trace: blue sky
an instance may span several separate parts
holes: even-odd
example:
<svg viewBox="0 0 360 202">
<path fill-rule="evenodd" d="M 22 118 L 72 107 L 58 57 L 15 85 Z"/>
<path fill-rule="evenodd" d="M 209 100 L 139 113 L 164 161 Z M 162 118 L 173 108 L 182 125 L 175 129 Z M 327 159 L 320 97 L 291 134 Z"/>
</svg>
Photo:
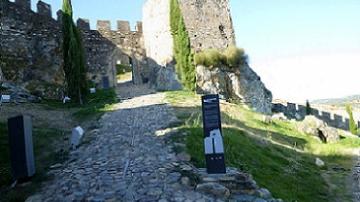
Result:
<svg viewBox="0 0 360 202">
<path fill-rule="evenodd" d="M 360 0 L 268 0 L 264 1 L 258 0 L 231 0 L 231 10 L 236 33 L 237 45 L 244 48 L 249 55 L 252 68 L 261 76 L 266 85 L 273 93 L 275 98 L 282 98 L 295 101 L 302 101 L 306 99 L 315 99 L 333 97 L 339 97 L 354 94 L 360 94 Z M 145 0 L 73 0 L 74 14 L 76 18 L 81 17 L 90 19 L 92 28 L 95 28 L 96 19 L 111 19 L 114 30 L 117 19 L 129 20 L 133 30 L 136 22 L 142 19 L 142 6 Z M 54 14 L 61 6 L 62 0 L 43 0 L 52 5 Z M 32 0 L 34 11 L 36 1 Z"/>
</svg>

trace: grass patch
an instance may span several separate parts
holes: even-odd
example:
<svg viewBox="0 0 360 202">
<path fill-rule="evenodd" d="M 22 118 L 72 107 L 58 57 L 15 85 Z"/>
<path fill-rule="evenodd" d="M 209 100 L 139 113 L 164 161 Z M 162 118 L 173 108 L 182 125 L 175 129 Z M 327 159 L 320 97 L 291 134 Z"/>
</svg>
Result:
<svg viewBox="0 0 360 202">
<path fill-rule="evenodd" d="M 112 108 L 112 104 L 116 103 L 117 101 L 116 97 L 116 93 L 114 89 L 98 89 L 95 94 L 90 94 L 87 96 L 86 103 L 82 105 L 72 102 L 64 104 L 60 101 L 56 100 L 46 100 L 41 103 L 42 106 L 47 109 L 55 109 L 66 110 L 70 109 L 74 111 L 73 115 L 76 119 L 81 121 L 85 120 L 92 119 L 92 118 L 97 119 L 107 111 L 110 111 Z"/>
<path fill-rule="evenodd" d="M 348 136 L 344 136 L 338 143 L 324 144 L 319 140 L 298 131 L 294 123 L 286 121 L 275 121 L 268 125 L 261 120 L 263 116 L 238 105 L 222 103 L 221 108 L 225 147 L 225 155 L 227 166 L 235 167 L 252 174 L 259 185 L 269 189 L 275 197 L 284 199 L 286 201 L 351 201 L 351 192 L 347 186 L 346 181 L 353 163 L 351 150 L 360 147 L 360 139 Z M 180 91 L 167 92 L 167 99 L 176 110 L 177 116 L 183 122 L 182 131 L 189 134 L 185 140 L 187 152 L 191 155 L 193 163 L 199 167 L 205 167 L 205 162 L 203 148 L 203 136 L 201 112 L 201 102 L 200 97 L 188 92 Z M 325 168 L 320 168 L 315 165 L 315 157 L 321 158 L 326 164 Z"/>
<path fill-rule="evenodd" d="M 31 184 L 24 187 L 18 186 L 11 190 L 8 190 L 8 188 L 12 182 L 10 160 L 10 155 L 8 139 L 7 125 L 3 123 L 0 123 L 0 183 L 0 190 L 1 200 L 8 201 L 25 201 L 25 199 L 36 192 L 40 186 L 41 182 L 46 180 L 49 178 L 46 174 L 50 166 L 64 161 L 67 155 L 66 153 L 60 153 L 56 148 L 56 144 L 59 144 L 62 140 L 62 132 L 54 129 L 42 128 L 34 128 L 33 132 L 33 136 L 34 150 L 36 170 L 36 174 L 31 180 Z"/>
<path fill-rule="evenodd" d="M 116 65 L 117 73 L 117 80 L 120 81 L 125 81 L 132 80 L 132 67 L 128 65 L 121 64 L 117 64 L 119 65 Z"/>
<path fill-rule="evenodd" d="M 110 111 L 112 108 L 112 104 L 116 103 L 117 102 L 115 90 L 114 89 L 111 89 L 107 90 L 99 90 L 94 94 L 90 94 L 87 99 L 87 103 L 84 105 L 77 111 L 73 114 L 75 118 L 76 118 L 80 120 L 85 120 L 90 118 L 94 118 L 97 119 L 107 111 Z"/>
</svg>

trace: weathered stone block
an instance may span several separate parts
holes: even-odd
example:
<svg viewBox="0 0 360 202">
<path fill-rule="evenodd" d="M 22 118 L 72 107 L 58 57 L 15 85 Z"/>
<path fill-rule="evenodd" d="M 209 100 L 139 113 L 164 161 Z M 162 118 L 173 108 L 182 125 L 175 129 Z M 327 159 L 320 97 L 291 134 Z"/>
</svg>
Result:
<svg viewBox="0 0 360 202">
<path fill-rule="evenodd" d="M 117 27 L 118 31 L 126 33 L 131 31 L 130 26 L 130 25 L 129 21 L 124 21 L 121 20 L 117 21 Z"/>
<path fill-rule="evenodd" d="M 15 3 L 25 8 L 30 9 L 31 7 L 31 0 L 15 0 Z"/>
<path fill-rule="evenodd" d="M 80 18 L 77 20 L 77 26 L 78 28 L 86 31 L 90 30 L 90 23 L 88 19 Z"/>
<path fill-rule="evenodd" d="M 110 31 L 111 29 L 111 22 L 107 20 L 98 20 L 97 23 L 97 30 L 102 31 Z"/>
<path fill-rule="evenodd" d="M 50 17 L 52 16 L 51 5 L 48 4 L 42 1 L 38 1 L 37 6 L 37 10 L 38 14 Z"/>
<path fill-rule="evenodd" d="M 138 21 L 136 27 L 136 31 L 140 33 L 143 33 L 143 26 L 142 22 Z"/>
</svg>

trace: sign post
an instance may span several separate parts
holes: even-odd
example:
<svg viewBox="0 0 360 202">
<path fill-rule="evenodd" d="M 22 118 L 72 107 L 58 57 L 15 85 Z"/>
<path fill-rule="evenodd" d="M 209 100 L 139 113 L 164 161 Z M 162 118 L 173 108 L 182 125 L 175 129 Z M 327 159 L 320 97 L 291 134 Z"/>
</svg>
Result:
<svg viewBox="0 0 360 202">
<path fill-rule="evenodd" d="M 205 154 L 207 169 L 208 174 L 221 174 L 226 173 L 226 169 L 224 155 L 224 149 L 222 133 L 220 112 L 219 99 L 219 95 L 206 95 L 202 97 L 203 126 L 204 130 L 204 142 Z"/>
</svg>

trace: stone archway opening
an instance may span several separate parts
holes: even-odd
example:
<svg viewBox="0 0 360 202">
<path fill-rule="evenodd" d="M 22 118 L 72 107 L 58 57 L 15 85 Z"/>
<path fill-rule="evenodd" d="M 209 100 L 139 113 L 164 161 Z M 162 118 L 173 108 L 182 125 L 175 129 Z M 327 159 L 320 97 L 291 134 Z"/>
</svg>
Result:
<svg viewBox="0 0 360 202">
<path fill-rule="evenodd" d="M 131 57 L 127 55 L 123 55 L 119 58 L 117 58 L 116 63 L 116 76 L 117 82 L 118 84 L 123 83 L 134 83 L 134 66 L 132 57 Z"/>
</svg>

